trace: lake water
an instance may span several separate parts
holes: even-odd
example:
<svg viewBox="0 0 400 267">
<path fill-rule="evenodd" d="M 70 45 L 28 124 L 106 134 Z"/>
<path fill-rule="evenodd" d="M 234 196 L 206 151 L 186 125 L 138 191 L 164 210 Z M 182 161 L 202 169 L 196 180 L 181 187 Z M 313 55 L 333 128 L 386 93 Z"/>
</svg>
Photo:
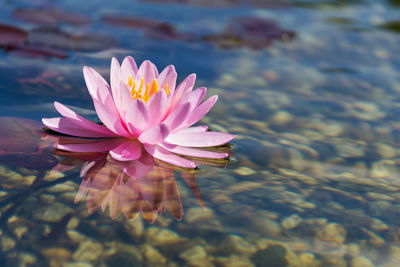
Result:
<svg viewBox="0 0 400 267">
<path fill-rule="evenodd" d="M 0 0 L 0 7 L 0 225 L 0 266 L 220 266 L 224 267 L 255 266 L 302 266 L 400 267 L 400 77 L 400 1 L 392 0 L 285 0 L 220 0 L 126 0 L 100 1 Z M 209 95 L 218 94 L 220 100 L 202 121 L 212 129 L 239 135 L 231 142 L 232 154 L 229 161 L 209 161 L 192 173 L 143 158 L 140 169 L 144 172 L 137 181 L 118 175 L 124 167 L 97 154 L 75 156 L 53 151 L 49 145 L 56 139 L 41 130 L 40 118 L 57 116 L 52 103 L 58 101 L 73 107 L 85 117 L 97 121 L 82 75 L 82 67 L 88 64 L 108 78 L 111 56 L 121 59 L 130 54 L 139 62 L 149 59 L 160 68 L 174 63 L 180 80 L 193 72 L 197 73 L 197 87 L 207 86 Z M 90 161 L 106 164 L 88 180 L 79 175 L 84 163 L 88 169 Z"/>
</svg>

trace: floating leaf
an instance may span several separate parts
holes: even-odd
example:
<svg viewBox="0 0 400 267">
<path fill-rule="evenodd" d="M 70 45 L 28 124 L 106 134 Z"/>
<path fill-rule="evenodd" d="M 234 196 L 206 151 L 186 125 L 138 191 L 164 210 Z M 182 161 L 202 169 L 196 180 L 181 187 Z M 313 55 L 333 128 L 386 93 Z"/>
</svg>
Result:
<svg viewBox="0 0 400 267">
<path fill-rule="evenodd" d="M 0 24 L 0 45 L 6 45 L 22 43 L 27 40 L 28 36 L 28 32 L 20 28 L 18 28 L 14 26 L 4 24 Z"/>
<path fill-rule="evenodd" d="M 115 46 L 116 42 L 114 38 L 109 36 L 90 34 L 82 34 L 78 35 L 70 34 L 61 30 L 57 28 L 49 27 L 40 27 L 32 30 L 29 34 L 29 43 L 35 45 L 55 48 L 64 50 L 83 51 L 100 51 Z"/>
<path fill-rule="evenodd" d="M 289 41 L 295 37 L 295 33 L 292 31 L 285 30 L 279 27 L 275 21 L 268 19 L 253 17 L 236 17 L 229 23 L 221 34 L 215 34 L 204 36 L 203 40 L 216 43 L 222 47 L 232 48 L 246 46 L 254 49 L 258 49 L 269 46 L 272 40 Z"/>
<path fill-rule="evenodd" d="M 0 154 L 13 154 L 24 153 L 22 154 L 30 153 L 34 153 L 39 151 L 41 140 L 41 123 L 37 121 L 26 119 L 14 117 L 0 117 Z"/>
<path fill-rule="evenodd" d="M 8 51 L 12 54 L 25 57 L 34 58 L 40 58 L 45 59 L 53 57 L 56 58 L 63 59 L 67 57 L 67 54 L 61 51 L 55 49 L 36 46 L 28 45 L 12 45 L 14 46 L 7 47 L 7 52 Z"/>
<path fill-rule="evenodd" d="M 66 23 L 74 25 L 82 25 L 89 24 L 90 20 L 86 17 L 82 15 L 67 12 L 54 8 L 37 9 L 27 8 L 18 8 L 13 11 L 12 16 L 17 19 L 33 23 L 51 25 L 55 25 L 61 23 Z"/>
<path fill-rule="evenodd" d="M 146 35 L 153 38 L 173 40 L 192 40 L 196 37 L 192 34 L 186 33 L 179 33 L 176 29 L 172 24 L 165 22 L 157 20 L 151 19 L 132 16 L 120 15 L 109 15 L 102 17 L 102 21 L 108 24 L 125 27 L 138 29 L 144 31 Z"/>
</svg>

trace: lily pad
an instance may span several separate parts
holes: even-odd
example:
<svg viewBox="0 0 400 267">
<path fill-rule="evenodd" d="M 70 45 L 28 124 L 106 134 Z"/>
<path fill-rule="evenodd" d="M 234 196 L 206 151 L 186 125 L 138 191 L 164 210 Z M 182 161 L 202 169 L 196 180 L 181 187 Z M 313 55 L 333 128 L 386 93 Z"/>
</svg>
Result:
<svg viewBox="0 0 400 267">
<path fill-rule="evenodd" d="M 42 8 L 38 9 L 26 8 L 18 8 L 13 11 L 12 16 L 17 19 L 28 22 L 39 24 L 51 25 L 55 25 L 61 23 L 65 23 L 75 25 L 85 25 L 90 23 L 90 20 L 86 16 L 79 14 L 72 13 L 64 11 L 54 8 Z"/>
<path fill-rule="evenodd" d="M 0 24 L 0 45 L 8 45 L 22 43 L 26 41 L 28 37 L 28 32 L 20 28 L 18 28 L 14 26 L 4 24 Z"/>
</svg>

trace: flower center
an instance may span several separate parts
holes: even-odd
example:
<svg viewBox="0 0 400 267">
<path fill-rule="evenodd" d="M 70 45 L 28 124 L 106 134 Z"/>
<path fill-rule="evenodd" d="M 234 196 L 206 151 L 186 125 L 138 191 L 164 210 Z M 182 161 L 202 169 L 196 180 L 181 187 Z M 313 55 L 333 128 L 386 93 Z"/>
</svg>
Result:
<svg viewBox="0 0 400 267">
<path fill-rule="evenodd" d="M 151 83 L 149 82 L 145 83 L 144 78 L 141 78 L 138 86 L 137 82 L 133 79 L 131 75 L 129 75 L 128 80 L 127 86 L 129 87 L 133 99 L 140 99 L 146 102 L 156 93 L 159 91 L 159 85 L 156 79 L 154 79 Z M 170 91 L 167 84 L 166 83 L 163 89 L 164 90 L 166 94 L 170 94 Z"/>
</svg>

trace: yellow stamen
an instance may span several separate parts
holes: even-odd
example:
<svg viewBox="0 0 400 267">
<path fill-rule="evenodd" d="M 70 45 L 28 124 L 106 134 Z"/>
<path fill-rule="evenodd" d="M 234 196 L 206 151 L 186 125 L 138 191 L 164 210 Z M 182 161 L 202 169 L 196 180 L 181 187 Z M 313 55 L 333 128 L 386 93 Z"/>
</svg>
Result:
<svg viewBox="0 0 400 267">
<path fill-rule="evenodd" d="M 170 92 L 168 88 L 168 84 L 165 84 L 164 89 L 164 91 L 167 93 L 165 94 L 170 94 Z"/>
<path fill-rule="evenodd" d="M 128 80 L 127 86 L 129 87 L 133 87 L 132 86 L 134 83 L 133 79 L 131 75 L 129 75 Z"/>
<path fill-rule="evenodd" d="M 158 83 L 156 79 L 154 79 L 152 83 L 151 89 L 150 92 L 150 96 L 155 95 L 153 94 L 157 93 L 158 89 Z"/>
<path fill-rule="evenodd" d="M 140 81 L 140 86 L 138 90 L 138 93 L 141 94 L 142 92 L 142 91 L 144 84 L 144 78 L 141 78 Z"/>
<path fill-rule="evenodd" d="M 137 85 L 137 81 L 133 80 L 133 76 L 129 75 L 127 84 L 126 84 L 130 89 L 131 94 L 133 99 L 140 99 L 146 102 L 156 93 L 157 93 L 159 89 L 159 85 L 156 79 L 154 79 L 151 83 L 149 82 L 145 82 L 144 78 L 141 78 L 140 81 L 138 88 Z M 168 87 L 168 84 L 165 84 L 164 89 L 164 90 L 166 94 L 170 94 L 170 91 Z M 144 89 L 144 94 L 143 92 Z"/>
</svg>

